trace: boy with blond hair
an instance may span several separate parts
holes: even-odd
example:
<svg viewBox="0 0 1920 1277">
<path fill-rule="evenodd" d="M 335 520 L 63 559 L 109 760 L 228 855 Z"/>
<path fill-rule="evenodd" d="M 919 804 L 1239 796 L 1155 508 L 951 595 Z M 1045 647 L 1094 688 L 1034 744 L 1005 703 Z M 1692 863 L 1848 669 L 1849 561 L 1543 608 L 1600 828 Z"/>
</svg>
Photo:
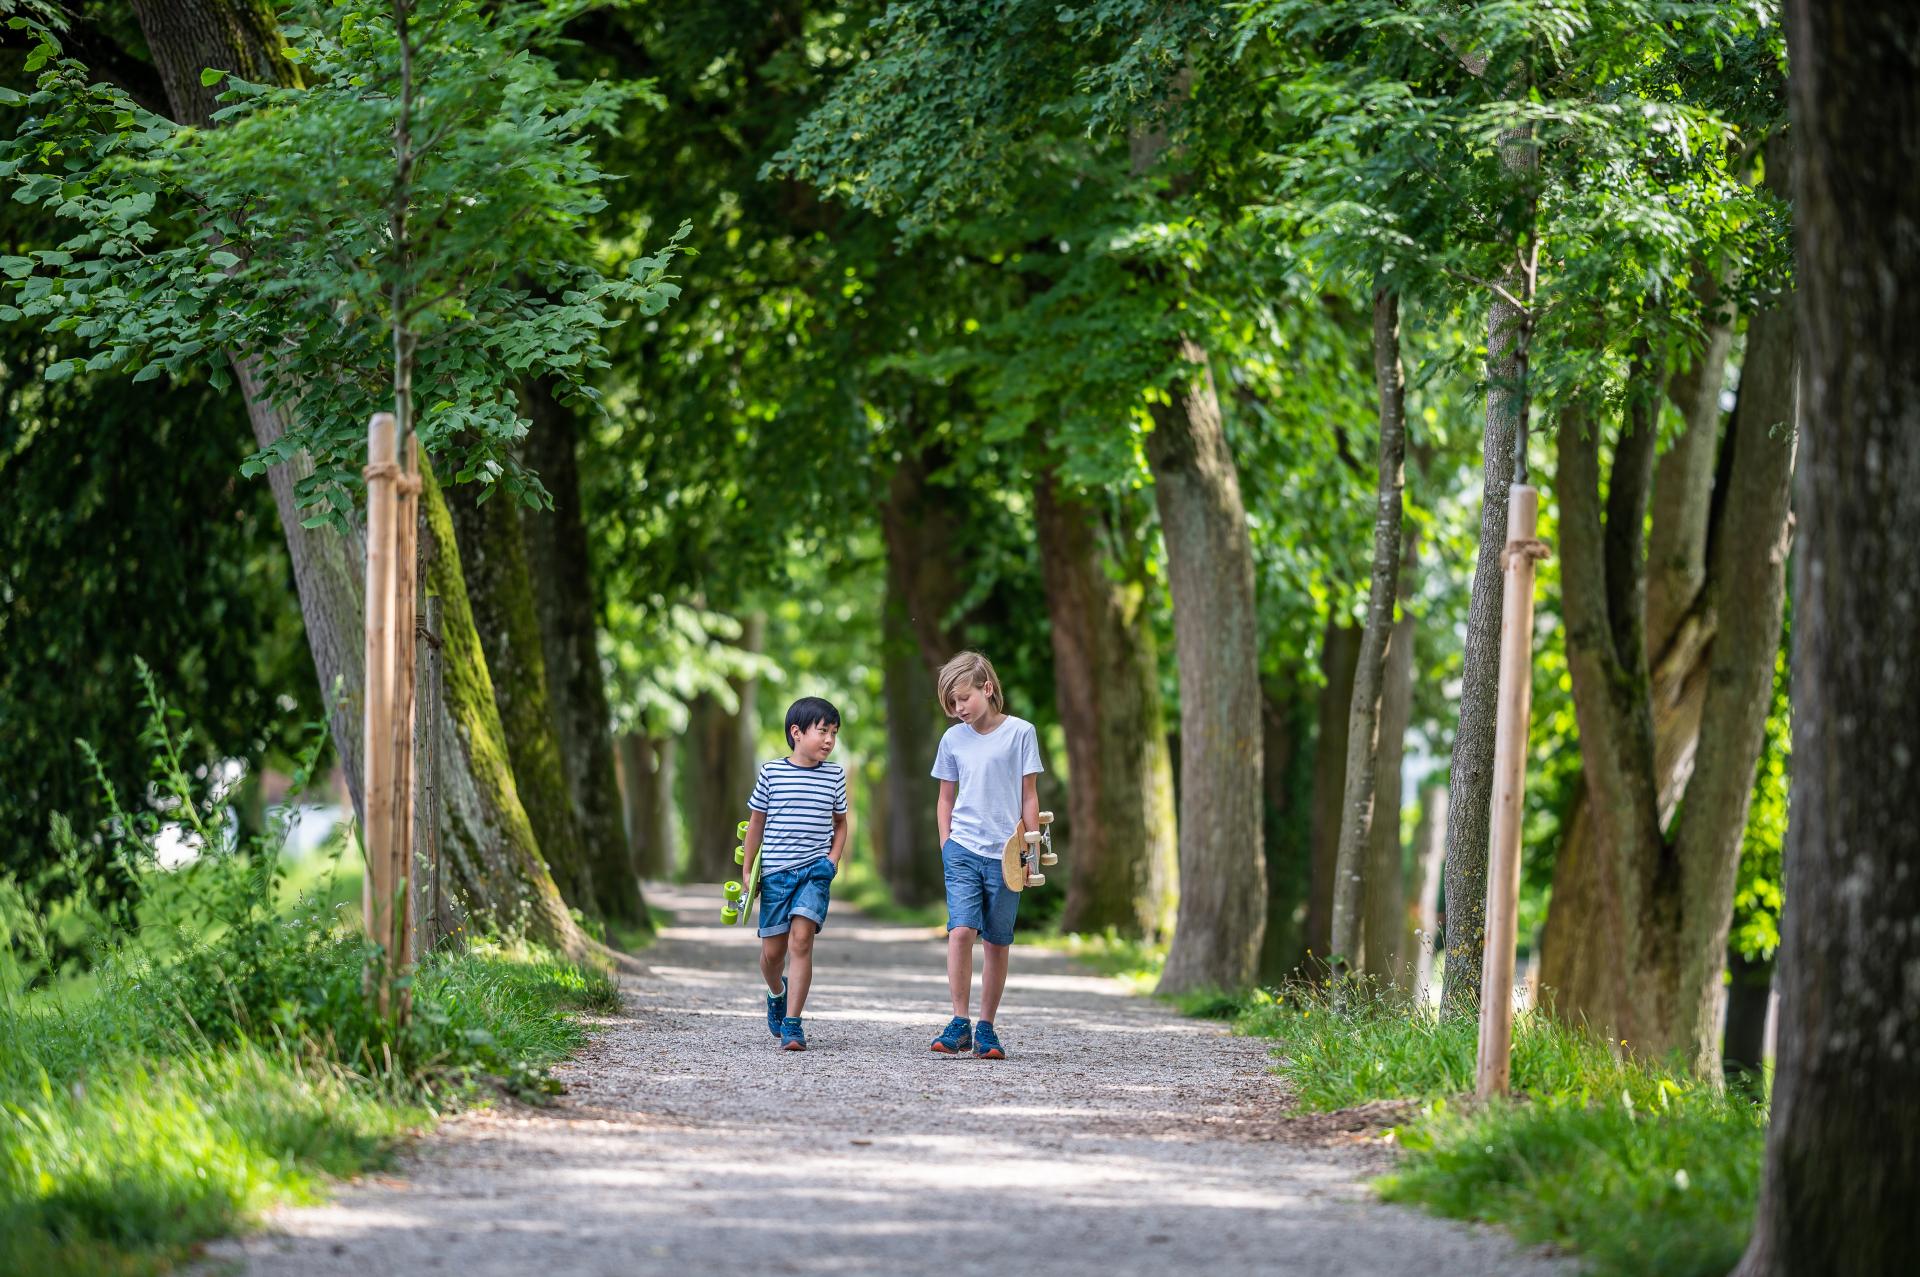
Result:
<svg viewBox="0 0 1920 1277">
<path fill-rule="evenodd" d="M 994 1024 L 1005 982 L 1020 894 L 1007 887 L 1002 875 L 1002 848 L 1023 820 L 1026 830 L 1038 830 L 1037 776 L 1043 771 L 1034 724 L 1006 713 L 1001 684 L 989 660 L 977 651 L 962 651 L 938 672 L 937 691 L 942 710 L 959 721 L 942 736 L 931 775 L 940 782 L 937 810 L 948 913 L 948 973 L 953 1019 L 931 1043 L 932 1051 L 955 1056 L 969 1049 L 982 1060 L 1006 1058 Z M 973 944 L 976 936 L 985 943 L 979 1021 L 970 1024 Z"/>
</svg>

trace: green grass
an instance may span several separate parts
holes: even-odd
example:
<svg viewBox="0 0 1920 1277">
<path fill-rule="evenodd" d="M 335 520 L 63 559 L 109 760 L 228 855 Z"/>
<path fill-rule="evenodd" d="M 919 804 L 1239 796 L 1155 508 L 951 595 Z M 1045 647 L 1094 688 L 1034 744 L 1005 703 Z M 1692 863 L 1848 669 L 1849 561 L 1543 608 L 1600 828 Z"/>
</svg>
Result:
<svg viewBox="0 0 1920 1277">
<path fill-rule="evenodd" d="M 543 1069 L 579 1045 L 585 1031 L 572 1013 L 618 1005 L 612 980 L 523 945 L 482 942 L 432 959 L 414 976 L 414 1024 L 401 1034 L 369 1016 L 359 995 L 360 944 L 330 925 L 316 897 L 269 924 L 285 941 L 262 950 L 247 926 L 216 927 L 196 941 L 183 923 L 152 943 L 128 941 L 102 953 L 83 977 L 26 985 L 19 968 L 0 970 L 0 1271 L 43 1275 L 162 1272 L 199 1241 L 243 1228 L 267 1203 L 312 1201 L 331 1179 L 380 1165 L 397 1139 L 451 1107 L 482 1100 L 501 1087 L 534 1098 L 553 1087 Z M 13 891 L 11 920 L 18 925 L 24 895 Z"/>
<path fill-rule="evenodd" d="M 1265 997 L 1239 1015 L 1235 1031 L 1276 1039 L 1277 1068 L 1307 1110 L 1327 1111 L 1387 1098 L 1419 1101 L 1419 1113 L 1393 1133 L 1408 1153 L 1399 1171 L 1378 1182 L 1382 1195 L 1456 1217 L 1500 1223 L 1528 1242 L 1552 1242 L 1579 1252 L 1593 1273 L 1615 1277 L 1720 1277 L 1744 1248 L 1756 1202 L 1765 1131 L 1765 1108 L 1655 1064 L 1616 1056 L 1604 1041 L 1532 1012 L 1517 1017 L 1512 1063 L 1513 1100 L 1477 1106 L 1457 1099 L 1473 1089 L 1476 1027 L 1472 1018 L 1440 1016 L 1367 995 L 1291 989 L 1279 998 Z"/>
</svg>

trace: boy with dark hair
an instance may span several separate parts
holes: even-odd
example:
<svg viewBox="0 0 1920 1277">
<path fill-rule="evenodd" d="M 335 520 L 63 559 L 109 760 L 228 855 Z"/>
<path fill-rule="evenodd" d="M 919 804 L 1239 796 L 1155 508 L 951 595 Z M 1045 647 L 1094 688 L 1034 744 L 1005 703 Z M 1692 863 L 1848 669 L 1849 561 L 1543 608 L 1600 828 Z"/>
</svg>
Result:
<svg viewBox="0 0 1920 1277">
<path fill-rule="evenodd" d="M 786 714 L 785 737 L 790 755 L 761 765 L 748 804 L 750 813 L 742 868 L 750 873 L 758 854 L 766 857 L 760 880 L 760 968 L 768 989 L 766 1009 L 768 1028 L 785 1050 L 806 1050 L 801 1014 L 810 988 L 814 936 L 823 928 L 830 900 L 830 886 L 848 846 L 849 819 L 844 769 L 828 760 L 836 744 L 841 719 L 835 706 L 820 697 L 805 697 L 793 703 Z"/>
</svg>

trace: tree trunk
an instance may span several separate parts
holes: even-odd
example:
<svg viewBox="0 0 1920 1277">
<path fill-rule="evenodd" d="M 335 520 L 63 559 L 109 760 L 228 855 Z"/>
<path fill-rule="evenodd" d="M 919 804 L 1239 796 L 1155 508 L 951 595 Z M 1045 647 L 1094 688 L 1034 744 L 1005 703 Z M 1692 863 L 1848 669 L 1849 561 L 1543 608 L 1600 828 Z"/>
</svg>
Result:
<svg viewBox="0 0 1920 1277">
<path fill-rule="evenodd" d="M 641 879 L 664 880 L 671 876 L 674 864 L 672 826 L 671 760 L 674 743 L 671 739 L 656 740 L 641 732 L 627 732 L 617 739 L 625 819 L 632 873 Z"/>
<path fill-rule="evenodd" d="M 439 733 L 440 839 L 449 879 L 470 919 L 504 928 L 517 925 L 523 914 L 531 937 L 571 954 L 585 953 L 589 944 L 565 910 L 531 832 L 505 752 L 487 669 L 481 656 L 444 502 L 430 478 L 421 503 L 439 547 L 430 567 L 428 589 L 444 599 L 444 699 L 436 721 L 418 729 Z M 269 471 L 333 742 L 357 815 L 362 807 L 362 744 L 364 544 L 327 528 L 303 528 L 293 493 L 308 464 L 303 456 Z M 136 13 L 178 122 L 209 127 L 217 88 L 201 84 L 202 68 L 216 67 L 259 82 L 298 83 L 297 71 L 284 58 L 271 14 L 257 5 L 233 0 L 137 0 Z M 255 363 L 244 351 L 229 352 L 257 446 L 264 450 L 285 435 L 289 419 L 266 400 Z"/>
<path fill-rule="evenodd" d="M 1526 372 L 1528 316 L 1498 293 L 1490 301 L 1488 316 L 1488 386 L 1483 459 L 1483 506 L 1464 648 L 1459 715 L 1450 763 L 1446 870 L 1444 882 L 1447 919 L 1443 1006 L 1477 1015 L 1485 940 L 1485 912 L 1503 595 L 1503 560 L 1507 539 L 1507 511 L 1516 440 L 1531 411 Z M 1511 172 L 1531 172 L 1538 162 L 1529 127 L 1501 134 L 1501 162 Z M 1511 292 L 1520 286 L 1512 273 L 1505 280 Z"/>
<path fill-rule="evenodd" d="M 1775 966 L 1772 960 L 1753 961 L 1730 949 L 1728 956 L 1729 981 L 1722 1056 L 1723 1070 L 1727 1081 L 1741 1087 L 1756 1100 L 1765 1100 L 1763 1076 L 1766 1022 Z"/>
<path fill-rule="evenodd" d="M 756 759 L 753 745 L 755 726 L 750 714 L 756 696 L 755 679 L 729 679 L 735 707 L 731 709 L 713 693 L 699 694 L 691 705 L 687 739 L 691 752 L 687 791 L 689 850 L 682 873 L 692 881 L 717 882 L 736 876 L 739 867 L 733 861 L 738 822 L 747 818 L 746 803 L 754 781 Z M 742 647 L 758 652 L 764 637 L 764 618 L 750 618 L 743 627 Z"/>
<path fill-rule="evenodd" d="M 575 819 L 551 704 L 532 581 L 527 562 L 518 505 L 510 496 L 498 490 L 485 502 L 476 502 L 473 491 L 457 492 L 446 502 L 457 540 L 469 598 L 501 722 L 505 728 L 507 753 L 525 811 L 553 877 L 567 903 L 586 912 L 597 912 L 592 868 Z"/>
<path fill-rule="evenodd" d="M 1035 491 L 1035 521 L 1046 592 L 1058 709 L 1068 751 L 1068 811 L 1073 851 L 1061 929 L 1094 934 L 1111 928 L 1126 937 L 1161 936 L 1171 927 L 1177 875 L 1172 779 L 1160 699 L 1158 661 L 1145 590 L 1138 583 L 1117 581 L 1109 569 L 1101 517 L 1091 503 L 1062 493 L 1054 471 L 1041 472 Z"/>
<path fill-rule="evenodd" d="M 1657 659 L 1705 581 L 1708 526 L 1721 420 L 1720 399 L 1733 333 L 1730 313 L 1706 324 L 1704 348 L 1685 369 L 1671 377 L 1667 393 L 1683 415 L 1684 425 L 1671 446 L 1656 462 L 1648 559 L 1647 631 L 1649 659 Z M 1696 266 L 1693 285 L 1708 306 L 1721 306 L 1719 285 L 1704 269 Z"/>
<path fill-rule="evenodd" d="M 1306 910 L 1305 941 L 1310 967 L 1319 970 L 1332 951 L 1331 944 L 1335 865 L 1343 804 L 1351 704 L 1362 640 L 1361 628 L 1337 624 L 1330 620 L 1323 634 L 1321 656 L 1322 686 L 1318 700 L 1309 835 L 1311 860 L 1310 889 Z"/>
<path fill-rule="evenodd" d="M 1439 914 L 1442 878 L 1444 870 L 1447 790 L 1444 785 L 1431 785 L 1422 793 L 1420 818 L 1415 835 L 1415 846 L 1421 868 L 1416 920 L 1416 967 L 1411 988 L 1416 1001 L 1425 1005 L 1431 989 L 1436 946 L 1444 921 Z"/>
<path fill-rule="evenodd" d="M 953 490 L 930 482 L 929 476 L 947 460 L 934 444 L 907 449 L 890 476 L 880 515 L 890 563 L 897 566 L 899 589 L 906 608 L 908 624 L 929 670 L 936 670 L 962 648 L 961 624 L 948 616 L 965 593 L 966 569 L 955 552 L 965 519 Z"/>
<path fill-rule="evenodd" d="M 1186 367 L 1170 386 L 1169 402 L 1152 404 L 1154 427 L 1146 441 L 1168 558 L 1182 699 L 1181 730 L 1183 754 L 1178 817 L 1180 894 L 1175 932 L 1159 989 L 1166 994 L 1205 988 L 1238 989 L 1253 982 L 1266 912 L 1260 813 L 1261 755 L 1260 692 L 1252 551 L 1238 480 L 1204 350 L 1185 339 L 1177 352 Z"/>
<path fill-rule="evenodd" d="M 1363 909 L 1363 968 L 1379 987 L 1403 991 L 1411 987 L 1413 947 L 1406 904 L 1405 877 L 1401 838 L 1400 807 L 1405 737 L 1410 722 L 1413 673 L 1414 621 L 1406 609 L 1411 600 L 1411 579 L 1414 571 L 1415 541 L 1410 531 L 1405 537 L 1405 558 L 1398 575 L 1397 589 L 1402 610 L 1388 637 L 1375 763 L 1373 815 L 1365 861 Z"/>
<path fill-rule="evenodd" d="M 633 925 L 649 921 L 625 838 L 615 768 L 610 712 L 598 650 L 598 614 L 575 455 L 577 427 L 573 414 L 556 400 L 546 379 L 536 379 L 526 387 L 527 404 L 533 424 L 525 443 L 525 461 L 537 472 L 555 501 L 552 511 L 522 510 L 520 518 L 535 595 L 547 684 L 576 827 L 582 837 L 594 887 L 594 910 L 604 918 Z"/>
<path fill-rule="evenodd" d="M 1759 311 L 1751 321 L 1742 397 L 1726 445 L 1725 486 L 1697 603 L 1680 618 L 1657 675 L 1645 665 L 1646 634 L 1631 622 L 1644 606 L 1636 581 L 1641 521 L 1635 502 L 1650 449 L 1650 414 L 1638 418 L 1617 451 L 1603 534 L 1596 523 L 1598 474 L 1593 442 L 1562 433 L 1561 501 L 1567 638 L 1585 774 L 1590 789 L 1585 821 L 1591 837 L 1565 848 L 1544 940 L 1543 981 L 1559 1014 L 1654 1055 L 1683 1051 L 1697 1072 L 1710 1076 L 1718 1068 L 1721 980 L 1742 831 L 1763 731 L 1779 637 L 1793 435 L 1791 323 L 1780 306 Z M 1698 744 L 1671 833 L 1662 832 L 1681 786 L 1668 784 L 1654 740 L 1655 703 L 1690 658 L 1701 666 Z"/>
<path fill-rule="evenodd" d="M 1801 332 L 1808 369 L 1807 429 L 1797 499 L 1801 541 L 1796 565 L 1791 697 L 1795 740 L 1779 971 L 1782 993 L 1771 1120 L 1756 1227 L 1738 1277 L 1833 1273 L 1878 1277 L 1911 1271 L 1920 1187 L 1920 1108 L 1909 1101 L 1920 1082 L 1920 884 L 1913 805 L 1920 763 L 1920 670 L 1910 658 L 1920 618 L 1920 365 L 1911 338 L 1920 327 L 1920 264 L 1909 241 L 1920 212 L 1920 171 L 1912 162 L 1920 103 L 1920 57 L 1908 4 L 1871 0 L 1845 5 L 1792 0 L 1788 6 Z"/>
<path fill-rule="evenodd" d="M 438 732 L 439 842 L 444 878 L 464 903 L 467 916 L 507 930 L 525 924 L 530 937 L 578 958 L 591 947 L 574 921 L 541 855 L 510 764 L 504 728 L 474 618 L 448 506 L 428 467 L 423 464 L 421 504 L 432 545 L 428 560 L 427 591 L 442 601 L 441 698 L 434 723 L 421 728 Z"/>
<path fill-rule="evenodd" d="M 877 860 L 895 902 L 912 908 L 933 903 L 943 897 L 943 876 L 933 809 L 937 783 L 929 776 L 945 717 L 939 713 L 933 676 L 908 622 L 908 608 L 900 580 L 903 568 L 890 553 L 883 625 L 883 692 L 886 708 L 886 776 L 876 795 L 884 812 L 875 816 L 874 835 L 879 844 Z"/>
<path fill-rule="evenodd" d="M 1713 615 L 1698 605 L 1706 578 L 1710 518 L 1720 437 L 1720 394 L 1732 335 L 1729 320 L 1708 324 L 1705 348 L 1686 371 L 1672 377 L 1667 391 L 1687 423 L 1666 453 L 1656 462 L 1648 559 L 1646 627 L 1655 736 L 1655 774 L 1660 793 L 1660 826 L 1666 829 L 1692 770 L 1706 691 Z M 1597 861 L 1599 838 L 1582 776 L 1562 824 L 1562 841 L 1556 856 L 1552 900 L 1541 947 L 1541 980 L 1563 1007 L 1600 1005 L 1616 975 L 1615 935 L 1590 936 L 1594 918 L 1605 908 L 1599 893 L 1611 890 Z M 1720 291 L 1709 276 L 1696 270 L 1695 287 L 1713 303 Z"/>
<path fill-rule="evenodd" d="M 1373 352 L 1379 407 L 1379 450 L 1369 605 L 1356 667 L 1349 716 L 1341 818 L 1335 858 L 1330 957 L 1350 965 L 1360 961 L 1364 871 L 1373 838 L 1380 748 L 1381 716 L 1390 634 L 1394 631 L 1400 562 L 1405 440 L 1404 375 L 1401 367 L 1397 295 L 1382 287 L 1373 297 Z M 1398 792 L 1390 797 L 1397 814 Z"/>
<path fill-rule="evenodd" d="M 1311 738 L 1314 711 L 1319 698 L 1306 695 L 1297 672 L 1291 668 L 1263 679 L 1262 700 L 1263 747 L 1262 770 L 1265 857 L 1268 892 L 1268 916 L 1262 943 L 1260 978 L 1264 985 L 1278 985 L 1300 967 L 1304 957 L 1306 908 L 1311 889 L 1312 752 L 1302 748 Z"/>
</svg>

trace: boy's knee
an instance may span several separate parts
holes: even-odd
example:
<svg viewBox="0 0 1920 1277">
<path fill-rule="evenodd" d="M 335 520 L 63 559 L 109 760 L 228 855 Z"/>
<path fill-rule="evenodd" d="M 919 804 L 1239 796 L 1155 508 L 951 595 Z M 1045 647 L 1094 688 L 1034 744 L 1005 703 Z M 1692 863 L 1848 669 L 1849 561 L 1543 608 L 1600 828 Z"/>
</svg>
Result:
<svg viewBox="0 0 1920 1277">
<path fill-rule="evenodd" d="M 984 941 L 984 948 L 991 954 L 996 956 L 1005 954 L 1011 949 L 1011 944 L 998 944 L 991 941 Z"/>
<path fill-rule="evenodd" d="M 965 943 L 971 944 L 979 937 L 976 929 L 968 927 L 951 927 L 949 931 L 949 939 L 957 939 Z"/>
<path fill-rule="evenodd" d="M 790 935 L 789 950 L 793 956 L 800 958 L 810 957 L 814 944 L 814 935 L 810 932 L 803 932 L 796 930 Z"/>
</svg>

